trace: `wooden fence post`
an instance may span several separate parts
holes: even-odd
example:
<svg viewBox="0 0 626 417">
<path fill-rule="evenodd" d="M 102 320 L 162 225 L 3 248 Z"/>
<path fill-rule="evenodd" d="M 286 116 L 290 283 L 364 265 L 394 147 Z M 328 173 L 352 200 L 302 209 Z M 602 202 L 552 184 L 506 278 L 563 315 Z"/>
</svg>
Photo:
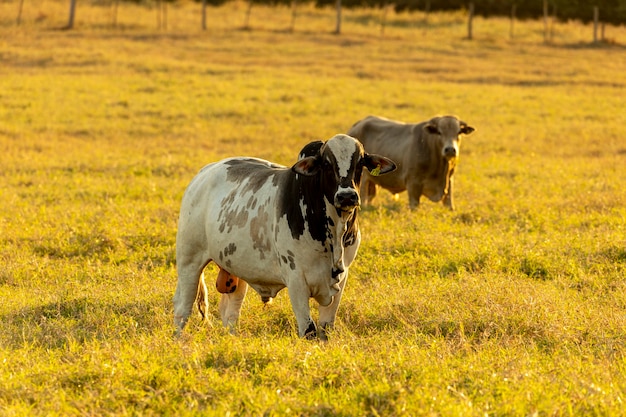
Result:
<svg viewBox="0 0 626 417">
<path fill-rule="evenodd" d="M 206 22 L 206 16 L 207 4 L 207 0 L 202 0 L 202 13 L 201 26 L 202 30 L 206 30 L 207 29 Z"/>
<path fill-rule="evenodd" d="M 544 32 L 544 42 L 548 42 L 548 37 L 549 33 L 548 28 L 548 0 L 543 0 L 543 12 Z"/>
<path fill-rule="evenodd" d="M 598 6 L 594 6 L 593 9 L 594 20 L 593 35 L 593 42 L 596 43 L 598 42 L 598 34 L 599 14 L 599 10 Z"/>
<path fill-rule="evenodd" d="M 471 40 L 473 39 L 473 30 L 472 26 L 474 13 L 474 4 L 475 3 L 471 2 L 469 4 L 469 8 L 468 13 L 469 11 L 468 22 L 468 39 Z"/>
<path fill-rule="evenodd" d="M 74 26 L 75 14 L 76 4 L 76 0 L 70 0 L 70 6 L 68 23 L 66 29 L 72 29 Z"/>
<path fill-rule="evenodd" d="M 341 32 L 341 10 L 342 4 L 341 0 L 336 0 L 336 28 L 334 33 L 336 34 L 340 34 Z"/>
<path fill-rule="evenodd" d="M 513 39 L 514 37 L 514 24 L 516 17 L 516 4 L 513 4 L 511 8 L 510 27 L 510 39 Z"/>
</svg>

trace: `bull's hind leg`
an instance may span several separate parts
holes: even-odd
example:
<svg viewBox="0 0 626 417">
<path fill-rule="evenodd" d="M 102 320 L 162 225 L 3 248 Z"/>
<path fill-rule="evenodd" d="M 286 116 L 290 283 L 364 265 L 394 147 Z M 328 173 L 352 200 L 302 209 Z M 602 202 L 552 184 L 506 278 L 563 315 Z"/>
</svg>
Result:
<svg viewBox="0 0 626 417">
<path fill-rule="evenodd" d="M 245 296 L 247 291 L 248 285 L 244 280 L 239 279 L 238 284 L 233 292 L 221 295 L 219 306 L 219 309 L 222 320 L 224 326 L 229 328 L 230 332 L 234 333 Z"/>
<path fill-rule="evenodd" d="M 200 297 L 203 299 L 198 301 L 206 303 L 206 286 L 199 290 L 203 268 L 210 261 L 197 254 L 194 256 L 186 256 L 178 251 L 177 256 L 177 265 L 178 281 L 173 301 L 174 305 L 174 323 L 177 334 L 180 333 L 186 324 L 193 308 L 194 301 Z M 201 284 L 204 285 L 203 279 Z"/>
</svg>

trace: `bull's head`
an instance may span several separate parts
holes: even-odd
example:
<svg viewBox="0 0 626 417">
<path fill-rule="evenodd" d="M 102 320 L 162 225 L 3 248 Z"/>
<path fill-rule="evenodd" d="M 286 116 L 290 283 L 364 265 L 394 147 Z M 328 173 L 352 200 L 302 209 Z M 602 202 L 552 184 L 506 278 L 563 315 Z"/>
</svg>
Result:
<svg viewBox="0 0 626 417">
<path fill-rule="evenodd" d="M 360 205 L 360 197 L 358 193 L 363 166 L 374 175 L 381 175 L 393 171 L 396 167 L 395 163 L 389 159 L 379 155 L 365 153 L 363 146 L 358 140 L 348 135 L 338 134 L 323 144 L 314 141 L 316 145 L 307 150 L 315 155 L 305 156 L 307 152 L 301 152 L 300 159 L 292 168 L 294 172 L 307 176 L 320 175 L 322 191 L 327 200 L 332 203 L 338 212 L 350 212 Z"/>
<path fill-rule="evenodd" d="M 424 127 L 425 131 L 430 134 L 437 136 L 439 145 L 441 150 L 441 156 L 448 161 L 455 158 L 459 155 L 460 139 L 460 134 L 471 134 L 475 129 L 454 116 L 444 116 L 442 117 L 435 117 L 428 121 Z"/>
</svg>

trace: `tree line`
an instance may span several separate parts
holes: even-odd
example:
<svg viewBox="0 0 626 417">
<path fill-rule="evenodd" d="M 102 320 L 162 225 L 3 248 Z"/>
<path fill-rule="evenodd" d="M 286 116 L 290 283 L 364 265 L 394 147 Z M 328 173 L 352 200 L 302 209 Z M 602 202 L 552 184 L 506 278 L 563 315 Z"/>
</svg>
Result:
<svg viewBox="0 0 626 417">
<path fill-rule="evenodd" d="M 578 20 L 584 23 L 594 22 L 594 41 L 598 40 L 598 26 L 604 33 L 604 25 L 608 23 L 618 25 L 626 22 L 626 0 L 313 0 L 318 7 L 327 6 L 333 4 L 339 9 L 342 5 L 347 8 L 370 7 L 386 8 L 392 6 L 397 12 L 406 11 L 420 11 L 427 14 L 431 12 L 468 10 L 468 38 L 472 39 L 472 20 L 475 15 L 486 17 L 510 17 L 511 21 L 518 19 L 544 19 L 546 41 L 550 36 L 548 25 L 548 19 L 561 21 Z M 248 0 L 273 3 L 300 1 L 306 0 Z"/>
<path fill-rule="evenodd" d="M 585 23 L 594 22 L 594 42 L 604 38 L 604 24 L 620 25 L 626 22 L 626 0 L 247 0 L 246 22 L 248 22 L 254 4 L 274 6 L 283 5 L 291 7 L 293 15 L 292 20 L 292 30 L 295 23 L 298 5 L 313 3 L 318 8 L 332 7 L 336 8 L 336 24 L 335 33 L 341 33 L 341 11 L 344 7 L 349 9 L 362 8 L 379 8 L 385 10 L 392 8 L 397 12 L 408 11 L 419 11 L 427 15 L 432 12 L 467 10 L 468 14 L 468 39 L 472 38 L 472 21 L 474 16 L 493 17 L 509 17 L 512 22 L 517 19 L 544 19 L 544 36 L 547 41 L 551 38 L 548 21 L 558 20 L 562 21 L 577 20 Z M 166 23 L 167 4 L 176 2 L 177 0 L 151 0 L 156 4 L 160 29 Z M 193 0 L 202 4 L 202 15 L 201 22 L 202 28 L 206 29 L 206 11 L 209 6 L 220 6 L 231 0 Z M 74 27 L 76 0 L 69 0 L 70 11 L 67 29 Z M 113 0 L 116 9 L 120 1 L 139 3 L 145 3 L 147 0 Z M 19 0 L 18 25 L 20 21 L 23 0 Z M 513 24 L 511 24 L 511 37 L 513 34 Z"/>
<path fill-rule="evenodd" d="M 579 20 L 585 23 L 593 22 L 593 11 L 596 6 L 601 12 L 601 22 L 613 24 L 621 24 L 626 22 L 626 0 L 249 0 L 250 3 L 270 5 L 289 5 L 293 6 L 294 2 L 303 3 L 314 3 L 317 7 L 336 6 L 339 1 L 344 8 L 361 8 L 366 7 L 383 8 L 391 6 L 397 11 L 419 11 L 427 13 L 441 11 L 453 11 L 473 8 L 476 14 L 485 17 L 507 17 L 512 15 L 519 19 L 535 19 L 543 17 L 547 9 L 551 16 L 564 21 L 571 20 Z M 220 5 L 229 0 L 196 0 L 206 2 L 213 5 Z"/>
</svg>

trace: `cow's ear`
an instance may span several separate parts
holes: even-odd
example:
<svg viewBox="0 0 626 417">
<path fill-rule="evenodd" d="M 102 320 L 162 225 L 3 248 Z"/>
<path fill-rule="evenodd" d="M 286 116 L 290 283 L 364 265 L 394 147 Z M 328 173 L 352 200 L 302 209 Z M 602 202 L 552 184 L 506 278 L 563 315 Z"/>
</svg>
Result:
<svg viewBox="0 0 626 417">
<path fill-rule="evenodd" d="M 384 174 L 392 171 L 396 169 L 396 165 L 391 159 L 384 157 L 380 155 L 372 154 L 366 154 L 364 158 L 364 165 L 372 175 L 376 176 Z"/>
<path fill-rule="evenodd" d="M 319 162 L 319 158 L 315 156 L 308 156 L 310 157 L 305 157 L 301 159 L 292 166 L 291 170 L 296 173 L 307 176 L 312 176 L 318 173 L 320 169 L 321 165 Z"/>
<path fill-rule="evenodd" d="M 470 134 L 475 131 L 475 128 L 466 124 L 465 122 L 461 121 L 460 124 L 460 133 L 467 135 Z"/>
</svg>

